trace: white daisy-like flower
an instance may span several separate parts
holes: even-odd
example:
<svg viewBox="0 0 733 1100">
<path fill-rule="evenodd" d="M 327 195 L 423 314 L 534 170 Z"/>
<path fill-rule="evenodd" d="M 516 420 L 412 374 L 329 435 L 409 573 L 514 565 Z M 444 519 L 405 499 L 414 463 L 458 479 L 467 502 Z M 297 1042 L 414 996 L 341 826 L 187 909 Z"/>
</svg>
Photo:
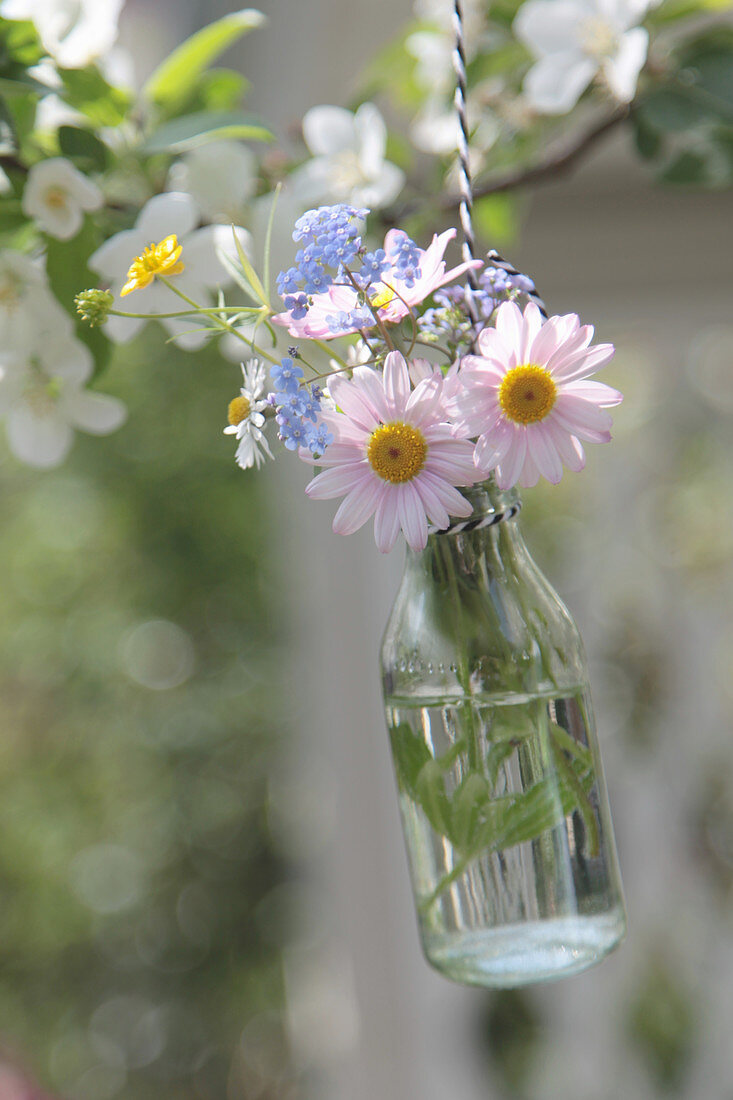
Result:
<svg viewBox="0 0 733 1100">
<path fill-rule="evenodd" d="M 242 221 L 246 206 L 257 189 L 257 162 L 254 153 L 242 143 L 228 140 L 207 143 L 184 155 L 170 167 L 167 184 L 168 190 L 188 193 L 193 196 L 206 220 L 238 224 Z"/>
<path fill-rule="evenodd" d="M 67 324 L 47 326 L 39 319 L 42 337 L 32 355 L 22 356 L 3 353 L 0 357 L 0 413 L 5 415 L 9 448 L 23 463 L 40 468 L 51 468 L 61 464 L 72 446 L 75 429 L 98 435 L 105 435 L 119 428 L 126 418 L 126 407 L 117 398 L 83 388 L 93 373 L 93 358 L 85 344 L 75 338 L 70 318 L 66 317 Z"/>
<path fill-rule="evenodd" d="M 38 30 L 43 46 L 62 68 L 83 68 L 103 56 L 112 46 L 116 39 L 118 31 L 118 19 L 125 0 L 0 0 L 0 16 L 9 19 L 31 20 Z"/>
<path fill-rule="evenodd" d="M 305 205 L 324 202 L 348 203 L 375 209 L 389 205 L 396 197 L 404 185 L 405 177 L 401 169 L 385 159 L 387 129 L 381 114 L 373 104 L 365 103 L 354 113 L 340 107 L 327 105 L 314 107 L 307 112 L 303 120 L 304 140 L 313 158 L 302 165 L 289 179 L 293 193 Z"/>
<path fill-rule="evenodd" d="M 117 297 L 125 283 L 131 263 L 151 244 L 175 234 L 182 249 L 181 259 L 186 268 L 176 276 L 176 287 L 199 304 L 209 304 L 216 289 L 231 281 L 217 254 L 219 248 L 235 258 L 236 252 L 231 225 L 214 225 L 196 229 L 200 219 L 200 210 L 190 194 L 170 192 L 155 196 L 146 203 L 132 229 L 123 231 L 112 236 L 90 257 L 89 266 L 110 284 L 111 291 Z M 142 291 L 136 311 L 155 314 L 169 313 L 186 309 L 185 303 L 169 288 L 157 280 Z M 200 348 L 207 339 L 206 331 L 197 330 L 190 318 L 165 318 L 160 321 L 173 336 L 177 345 L 188 350 Z M 146 319 L 110 316 L 105 326 L 105 334 L 115 342 L 125 343 L 132 339 L 146 323 Z M 237 236 L 244 250 L 251 253 L 250 237 L 246 230 L 236 226 Z"/>
<path fill-rule="evenodd" d="M 76 169 L 70 161 L 63 157 L 53 157 L 35 164 L 29 171 L 22 198 L 22 208 L 26 216 L 35 220 L 39 227 L 49 235 L 60 240 L 66 240 L 75 236 L 82 227 L 85 213 L 99 209 L 103 202 L 103 195 L 99 187 Z"/>
<path fill-rule="evenodd" d="M 264 462 L 266 457 L 273 458 L 264 434 L 265 417 L 262 411 L 268 406 L 264 397 L 267 375 L 266 367 L 256 359 L 250 359 L 247 364 L 241 363 L 244 384 L 241 388 L 239 395 L 230 402 L 228 408 L 228 426 L 224 428 L 224 434 L 235 434 L 239 442 L 235 457 L 239 466 L 244 469 L 251 468 L 254 464 L 258 469 Z"/>
<path fill-rule="evenodd" d="M 646 59 L 649 39 L 648 32 L 638 25 L 652 5 L 649 0 L 528 0 L 519 10 L 514 22 L 515 33 L 537 59 L 524 79 L 524 90 L 529 101 L 537 111 L 547 114 L 562 114 L 571 110 L 596 75 L 600 74 L 615 97 L 625 104 L 633 99 L 639 74 Z"/>
</svg>

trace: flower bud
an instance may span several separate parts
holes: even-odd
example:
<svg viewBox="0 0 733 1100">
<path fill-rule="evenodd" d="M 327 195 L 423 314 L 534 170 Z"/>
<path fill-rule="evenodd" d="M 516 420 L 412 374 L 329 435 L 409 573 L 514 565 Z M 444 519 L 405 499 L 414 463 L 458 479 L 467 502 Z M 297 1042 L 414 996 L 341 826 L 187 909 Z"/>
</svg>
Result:
<svg viewBox="0 0 733 1100">
<path fill-rule="evenodd" d="M 92 327 L 104 324 L 107 319 L 109 311 L 114 303 L 114 295 L 109 291 L 93 288 L 81 292 L 74 298 L 77 311 L 84 320 Z"/>
</svg>

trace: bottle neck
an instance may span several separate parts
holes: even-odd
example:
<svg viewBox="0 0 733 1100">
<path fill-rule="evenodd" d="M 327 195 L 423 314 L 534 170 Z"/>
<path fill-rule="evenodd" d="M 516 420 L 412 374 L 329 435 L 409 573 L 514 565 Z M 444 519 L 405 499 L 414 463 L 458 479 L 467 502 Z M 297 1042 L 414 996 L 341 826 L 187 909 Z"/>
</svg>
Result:
<svg viewBox="0 0 733 1100">
<path fill-rule="evenodd" d="M 469 518 L 456 520 L 448 529 L 431 534 L 423 551 L 407 551 L 407 569 L 433 575 L 436 580 L 444 576 L 446 565 L 458 574 L 467 577 L 478 570 L 486 577 L 487 572 L 493 573 L 498 567 L 503 573 L 503 566 L 524 557 L 527 551 L 516 520 L 522 503 L 516 489 L 500 490 L 492 476 L 486 480 L 471 487 L 461 489 L 462 494 L 473 504 L 473 513 Z"/>
</svg>

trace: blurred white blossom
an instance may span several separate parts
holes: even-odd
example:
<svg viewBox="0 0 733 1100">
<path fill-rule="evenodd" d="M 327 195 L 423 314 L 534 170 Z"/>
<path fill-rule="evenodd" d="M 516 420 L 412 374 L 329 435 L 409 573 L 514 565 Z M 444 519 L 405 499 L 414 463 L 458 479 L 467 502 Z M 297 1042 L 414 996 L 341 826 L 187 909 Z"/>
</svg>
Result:
<svg viewBox="0 0 733 1100">
<path fill-rule="evenodd" d="M 175 233 L 183 250 L 180 257 L 186 269 L 175 276 L 176 287 L 199 304 L 210 305 L 216 288 L 231 281 L 217 254 L 220 249 L 235 258 L 236 250 L 231 225 L 212 225 L 197 229 L 201 214 L 192 196 L 185 193 L 169 192 L 152 197 L 142 209 L 134 227 L 111 236 L 91 257 L 88 266 L 110 284 L 111 291 L 117 297 L 126 280 L 126 276 L 132 262 L 147 246 Z M 136 297 L 125 301 L 124 306 L 130 312 L 167 313 L 185 310 L 187 305 L 171 290 L 157 280 L 148 287 L 136 293 Z M 205 330 L 197 329 L 190 318 L 162 318 L 162 323 L 174 337 L 178 346 L 190 350 L 201 347 L 207 339 Z M 134 337 L 146 323 L 146 319 L 110 316 L 105 325 L 105 334 L 117 343 L 125 343 Z M 237 236 L 244 250 L 250 252 L 250 237 L 246 230 L 236 227 Z"/>
<path fill-rule="evenodd" d="M 226 140 L 208 143 L 195 149 L 182 157 L 170 167 L 167 184 L 168 190 L 188 193 L 193 197 L 206 220 L 228 222 L 238 224 L 242 221 L 246 205 L 254 194 L 257 186 L 257 164 L 256 157 L 249 148 L 238 142 Z"/>
<path fill-rule="evenodd" d="M 116 398 L 84 389 L 93 371 L 93 359 L 87 346 L 74 337 L 72 320 L 65 314 L 50 321 L 41 315 L 37 316 L 37 339 L 33 348 L 24 355 L 0 352 L 0 415 L 4 415 L 10 450 L 22 461 L 32 466 L 46 468 L 57 466 L 63 461 L 71 447 L 75 429 L 98 435 L 107 434 L 117 429 L 126 419 L 125 405 Z"/>
<path fill-rule="evenodd" d="M 519 10 L 514 22 L 515 33 L 537 60 L 525 77 L 524 90 L 530 103 L 541 113 L 562 114 L 571 110 L 595 76 L 599 73 L 614 96 L 623 103 L 633 100 L 639 73 L 646 59 L 649 37 L 647 31 L 638 25 L 650 6 L 648 0 L 528 0 Z"/>
<path fill-rule="evenodd" d="M 388 205 L 394 200 L 404 185 L 405 177 L 401 169 L 385 159 L 387 131 L 382 115 L 374 105 L 366 102 L 354 113 L 343 108 L 326 105 L 314 107 L 305 114 L 303 121 L 304 140 L 313 157 L 293 173 L 290 182 L 293 193 L 304 204 L 324 202 L 345 202 L 374 209 Z"/>
<path fill-rule="evenodd" d="M 82 227 L 85 212 L 98 210 L 103 202 L 103 195 L 99 187 L 75 168 L 67 158 L 55 157 L 37 163 L 31 167 L 25 185 L 22 201 L 23 212 L 30 218 L 34 219 L 41 229 L 55 238 L 65 240 L 75 236 Z"/>
<path fill-rule="evenodd" d="M 13 250 L 0 250 L 0 348 L 3 354 L 27 354 L 35 347 L 38 337 L 39 319 L 43 318 L 48 324 L 57 321 L 61 326 L 68 317 L 49 289 L 44 269 L 40 262 Z"/>
<path fill-rule="evenodd" d="M 103 56 L 113 45 L 117 37 L 118 21 L 124 0 L 0 0 L 0 16 L 9 19 L 32 20 L 38 30 L 43 46 L 62 68 L 81 68 Z"/>
</svg>

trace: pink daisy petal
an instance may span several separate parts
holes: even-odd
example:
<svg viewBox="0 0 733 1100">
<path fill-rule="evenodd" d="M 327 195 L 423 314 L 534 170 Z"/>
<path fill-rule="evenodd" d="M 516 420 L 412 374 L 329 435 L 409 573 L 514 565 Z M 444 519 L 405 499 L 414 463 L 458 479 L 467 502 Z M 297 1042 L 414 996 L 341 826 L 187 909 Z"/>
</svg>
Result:
<svg viewBox="0 0 733 1100">
<path fill-rule="evenodd" d="M 388 414 L 392 417 L 398 418 L 404 410 L 410 394 L 410 380 L 406 362 L 401 352 L 393 351 L 386 356 L 384 367 L 384 392 L 386 396 Z"/>
<path fill-rule="evenodd" d="M 566 356 L 561 364 L 558 364 L 552 368 L 553 377 L 560 384 L 584 378 L 606 365 L 613 357 L 615 350 L 612 345 L 604 344 L 589 348 L 582 348 Z"/>
<path fill-rule="evenodd" d="M 519 357 L 522 362 L 526 362 L 530 361 L 530 350 L 543 325 L 543 317 L 538 307 L 534 302 L 529 302 L 524 311 L 521 342 L 519 350 Z"/>
<path fill-rule="evenodd" d="M 419 480 L 419 488 L 422 489 L 423 485 L 428 486 L 440 504 L 450 516 L 465 518 L 471 515 L 473 511 L 473 506 L 459 491 L 456 487 L 433 475 L 428 471 L 423 471 Z"/>
<path fill-rule="evenodd" d="M 550 417 L 547 422 L 547 430 L 562 461 L 567 468 L 574 472 L 578 472 L 585 467 L 585 454 L 581 443 L 576 437 L 567 433 L 554 423 Z"/>
<path fill-rule="evenodd" d="M 552 483 L 557 484 L 561 480 L 563 471 L 562 463 L 550 436 L 546 432 L 545 425 L 539 423 L 532 425 L 527 434 L 527 443 L 528 455 L 534 462 L 540 474 Z"/>
<path fill-rule="evenodd" d="M 504 490 L 513 486 L 518 480 L 523 467 L 526 455 L 526 433 L 518 432 L 515 436 L 511 446 L 504 459 L 496 469 L 497 483 L 500 489 Z"/>
<path fill-rule="evenodd" d="M 354 369 L 352 376 L 352 381 L 381 421 L 388 419 L 388 408 L 381 376 L 375 369 L 365 366 L 361 366 Z"/>
<path fill-rule="evenodd" d="M 520 361 L 524 330 L 523 316 L 518 306 L 513 302 L 504 302 L 499 307 L 496 314 L 496 331 L 508 347 L 510 352 L 510 360 L 513 356 L 514 362 L 510 365 L 515 365 Z"/>
<path fill-rule="evenodd" d="M 335 402 L 346 416 L 358 426 L 369 432 L 373 431 L 380 421 L 379 413 L 370 399 L 368 393 L 363 387 L 359 387 L 343 378 L 336 376 L 329 380 L 329 393 Z"/>
<path fill-rule="evenodd" d="M 375 514 L 374 527 L 375 542 L 381 553 L 388 553 L 393 547 L 401 530 L 398 506 L 396 496 L 386 491 L 379 500 Z"/>
<path fill-rule="evenodd" d="M 406 541 L 412 550 L 423 550 L 427 542 L 428 530 L 426 514 L 415 485 L 408 483 L 404 483 L 395 487 L 397 493 L 400 522 Z"/>
<path fill-rule="evenodd" d="M 385 483 L 370 471 L 369 475 L 365 477 L 363 482 L 349 492 L 341 503 L 335 515 L 332 526 L 335 533 L 345 535 L 352 534 L 362 526 L 373 514 L 382 495 L 388 488 Z"/>
<path fill-rule="evenodd" d="M 355 488 L 373 477 L 369 464 L 364 461 L 343 466 L 339 466 L 327 469 L 315 476 L 305 489 L 306 494 L 310 497 L 316 499 L 331 499 L 349 492 Z"/>
<path fill-rule="evenodd" d="M 581 380 L 563 384 L 563 393 L 581 398 L 605 408 L 617 405 L 623 400 L 623 395 L 617 390 L 603 383 L 585 380 Z"/>
<path fill-rule="evenodd" d="M 551 415 L 555 417 L 561 417 L 565 423 L 603 431 L 609 430 L 612 425 L 612 418 L 606 410 L 570 392 L 561 392 L 558 396 Z"/>
</svg>

